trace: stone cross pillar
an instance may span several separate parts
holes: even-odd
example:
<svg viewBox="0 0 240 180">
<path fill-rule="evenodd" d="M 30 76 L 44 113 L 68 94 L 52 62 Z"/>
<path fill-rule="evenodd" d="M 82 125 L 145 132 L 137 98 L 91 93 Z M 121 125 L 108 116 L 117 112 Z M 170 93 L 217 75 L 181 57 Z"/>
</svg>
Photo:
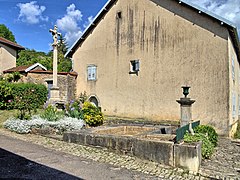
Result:
<svg viewBox="0 0 240 180">
<path fill-rule="evenodd" d="M 189 130 L 192 134 L 194 133 L 192 127 L 192 112 L 191 108 L 192 104 L 196 101 L 195 100 L 191 100 L 191 98 L 187 98 L 187 96 L 189 93 L 189 88 L 191 87 L 189 87 L 185 86 L 187 87 L 182 87 L 183 89 L 183 94 L 186 96 L 183 98 L 179 98 L 181 99 L 176 101 L 180 104 L 181 112 L 181 116 L 180 125 L 181 127 L 186 125 L 189 124 Z"/>
<path fill-rule="evenodd" d="M 51 29 L 48 31 L 52 33 L 53 39 L 53 45 L 52 43 L 53 51 L 53 85 L 51 89 L 50 90 L 50 100 L 48 100 L 52 103 L 60 100 L 59 93 L 59 89 L 57 81 L 57 61 L 58 57 L 57 59 L 58 53 L 57 49 L 58 43 L 58 36 L 62 35 L 61 34 L 57 32 L 57 26 L 55 25 L 53 30 Z"/>
</svg>

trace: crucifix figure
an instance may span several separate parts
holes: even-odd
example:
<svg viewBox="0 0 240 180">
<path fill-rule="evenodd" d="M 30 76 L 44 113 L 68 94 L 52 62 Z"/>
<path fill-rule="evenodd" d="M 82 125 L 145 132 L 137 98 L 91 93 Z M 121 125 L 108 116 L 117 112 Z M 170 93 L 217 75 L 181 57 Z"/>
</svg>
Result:
<svg viewBox="0 0 240 180">
<path fill-rule="evenodd" d="M 57 32 L 57 27 L 55 24 L 54 29 L 50 29 L 49 32 L 51 32 L 53 37 L 53 41 L 54 41 L 52 45 L 52 46 L 56 46 L 58 43 L 58 36 L 61 36 L 61 33 Z"/>
<path fill-rule="evenodd" d="M 53 85 L 50 91 L 50 102 L 55 102 L 60 100 L 59 95 L 59 89 L 57 81 L 57 61 L 58 57 L 57 59 L 58 53 L 57 49 L 58 43 L 58 37 L 62 34 L 57 31 L 57 27 L 55 24 L 54 29 L 50 29 L 49 32 L 52 33 L 53 39 L 53 45 L 52 43 L 53 51 Z"/>
</svg>

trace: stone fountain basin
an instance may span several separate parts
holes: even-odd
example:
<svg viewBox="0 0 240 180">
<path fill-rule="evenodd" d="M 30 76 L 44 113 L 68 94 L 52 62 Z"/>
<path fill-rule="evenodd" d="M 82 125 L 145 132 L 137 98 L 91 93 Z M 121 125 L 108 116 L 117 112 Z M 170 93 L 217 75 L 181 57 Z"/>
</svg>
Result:
<svg viewBox="0 0 240 180">
<path fill-rule="evenodd" d="M 114 126 L 107 126 L 103 127 L 91 128 L 80 131 L 66 132 L 63 137 L 63 140 L 67 142 L 76 143 L 83 145 L 88 145 L 98 147 L 104 147 L 110 150 L 116 151 L 120 153 L 133 155 L 141 158 L 150 160 L 169 165 L 173 165 L 173 159 L 172 154 L 175 135 L 169 134 L 172 132 L 172 128 L 169 126 L 133 125 L 118 125 Z"/>
<path fill-rule="evenodd" d="M 139 158 L 148 160 L 156 162 L 165 165 L 177 167 L 183 167 L 195 172 L 198 172 L 201 162 L 201 145 L 199 144 L 194 145 L 182 144 L 174 144 L 175 135 L 171 132 L 173 132 L 175 127 L 168 126 L 140 125 L 112 125 L 110 126 L 106 126 L 94 128 L 90 128 L 79 131 L 73 131 L 64 133 L 63 138 L 64 141 L 88 146 L 101 147 L 107 148 L 111 151 L 113 151 L 124 154 L 135 156 Z"/>
</svg>

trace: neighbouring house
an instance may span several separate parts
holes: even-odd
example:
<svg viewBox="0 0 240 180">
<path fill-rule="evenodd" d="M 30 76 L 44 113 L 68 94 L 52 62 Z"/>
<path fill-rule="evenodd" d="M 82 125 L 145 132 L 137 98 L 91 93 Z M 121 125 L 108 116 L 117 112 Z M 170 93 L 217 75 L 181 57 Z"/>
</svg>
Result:
<svg viewBox="0 0 240 180">
<path fill-rule="evenodd" d="M 53 83 L 53 73 L 52 71 L 48 71 L 46 67 L 45 67 L 39 63 L 36 63 L 32 65 L 20 66 L 16 67 L 3 71 L 5 72 L 2 73 L 7 74 L 15 72 L 19 72 L 22 76 L 21 77 L 20 82 L 28 82 L 42 84 L 46 85 L 48 89 L 48 100 L 50 97 L 50 88 L 52 87 Z M 60 100 L 64 102 L 68 102 L 71 100 L 75 99 L 76 94 L 76 80 L 77 74 L 74 72 L 58 72 L 58 83 L 60 94 Z"/>
<path fill-rule="evenodd" d="M 2 37 L 0 37 L 0 74 L 2 74 L 4 70 L 14 67 L 16 67 L 16 62 L 17 54 L 19 50 L 24 50 L 25 48 L 4 38 Z"/>
<path fill-rule="evenodd" d="M 81 36 L 65 55 L 72 58 L 74 71 L 78 73 L 77 82 L 77 95 L 84 91 L 90 94 L 90 99 L 98 104 L 106 115 L 119 117 L 138 118 L 153 120 L 180 120 L 180 108 L 176 100 L 183 96 L 181 86 L 186 85 L 191 86 L 190 97 L 197 101 L 192 108 L 193 120 L 201 120 L 201 123 L 213 125 L 221 135 L 232 135 L 236 129 L 240 113 L 240 72 L 239 68 L 240 54 L 239 40 L 236 26 L 230 22 L 199 7 L 181 0 L 109 0 Z"/>
</svg>

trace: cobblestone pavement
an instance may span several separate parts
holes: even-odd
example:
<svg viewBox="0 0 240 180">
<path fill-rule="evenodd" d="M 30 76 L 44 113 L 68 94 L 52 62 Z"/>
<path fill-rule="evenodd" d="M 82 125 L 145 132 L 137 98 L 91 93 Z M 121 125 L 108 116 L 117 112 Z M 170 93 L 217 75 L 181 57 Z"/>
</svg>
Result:
<svg viewBox="0 0 240 180">
<path fill-rule="evenodd" d="M 107 163 L 112 165 L 117 168 L 124 168 L 135 171 L 141 172 L 152 176 L 151 180 L 152 179 L 176 179 L 178 180 L 185 179 L 189 180 L 194 179 L 235 179 L 240 179 L 240 174 L 237 169 L 239 166 L 240 160 L 239 156 L 240 152 L 240 148 L 237 144 L 231 143 L 230 139 L 221 139 L 218 147 L 216 153 L 210 161 L 203 161 L 203 166 L 198 174 L 181 169 L 164 166 L 153 162 L 138 159 L 138 158 L 125 155 L 121 155 L 110 152 L 106 149 L 89 147 L 68 143 L 50 138 L 42 137 L 42 136 L 27 134 L 29 135 L 21 135 L 17 134 L 1 129 L 0 134 L 7 135 L 15 138 L 34 143 L 38 144 L 45 147 L 84 158 L 93 160 L 102 163 Z"/>
<path fill-rule="evenodd" d="M 231 139 L 227 138 L 220 138 L 219 141 L 218 147 L 216 147 L 214 155 L 212 156 L 210 160 L 205 160 L 202 162 L 202 166 L 200 172 L 203 175 L 207 175 L 214 178 L 219 179 L 240 179 L 240 141 L 233 141 L 232 143 Z"/>
</svg>

